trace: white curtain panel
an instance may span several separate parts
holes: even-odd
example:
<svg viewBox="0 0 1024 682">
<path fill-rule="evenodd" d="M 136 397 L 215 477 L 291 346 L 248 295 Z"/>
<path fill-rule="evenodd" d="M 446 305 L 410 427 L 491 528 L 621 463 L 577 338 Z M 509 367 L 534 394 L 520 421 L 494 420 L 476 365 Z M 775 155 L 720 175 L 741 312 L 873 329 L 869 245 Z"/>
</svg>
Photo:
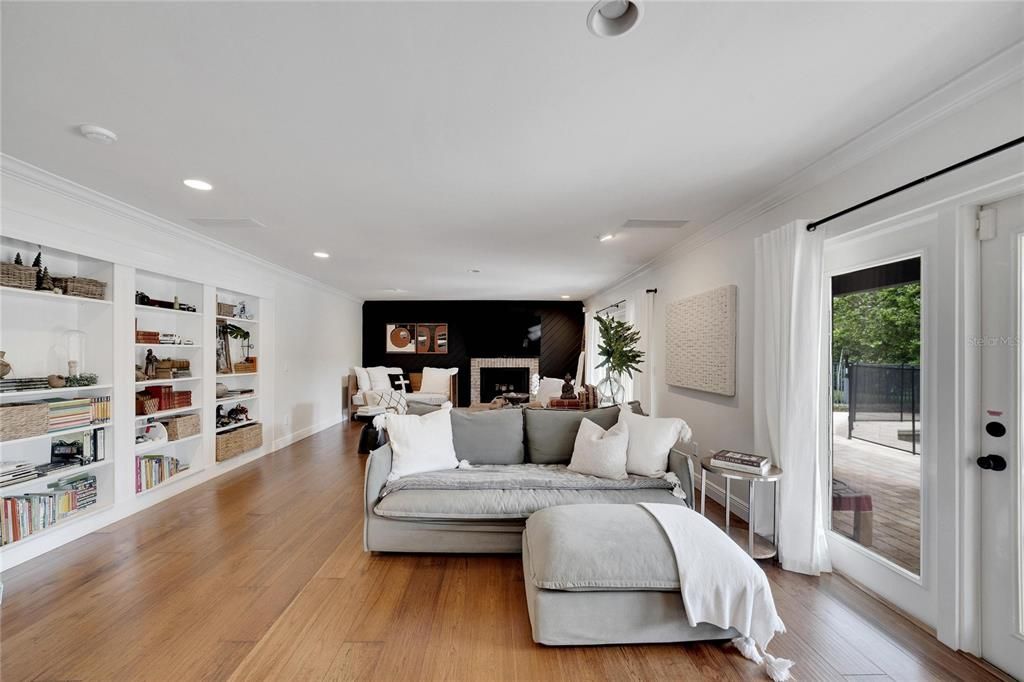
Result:
<svg viewBox="0 0 1024 682">
<path fill-rule="evenodd" d="M 645 288 L 637 291 L 636 298 L 640 303 L 636 306 L 636 325 L 641 335 L 641 342 L 639 348 L 646 354 L 640 366 L 642 373 L 635 375 L 634 388 L 634 399 L 640 401 L 642 407 L 649 414 L 653 415 L 657 414 L 654 402 L 654 383 L 653 379 L 655 371 L 654 354 L 654 321 L 653 310 L 655 293 L 648 293 Z"/>
<path fill-rule="evenodd" d="M 823 232 L 807 232 L 806 221 L 796 221 L 755 239 L 755 321 L 754 404 L 756 453 L 768 456 L 784 470 L 779 492 L 778 527 L 778 555 L 783 569 L 813 575 L 832 570 L 824 527 L 823 469 L 823 427 L 821 421 L 823 342 Z"/>
</svg>

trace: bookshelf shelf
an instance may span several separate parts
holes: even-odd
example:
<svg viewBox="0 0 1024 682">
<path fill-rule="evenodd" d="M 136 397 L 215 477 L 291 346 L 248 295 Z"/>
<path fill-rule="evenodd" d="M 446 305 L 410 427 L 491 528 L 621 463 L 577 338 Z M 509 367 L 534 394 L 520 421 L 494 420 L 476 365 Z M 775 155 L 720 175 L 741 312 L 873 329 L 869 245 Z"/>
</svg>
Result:
<svg viewBox="0 0 1024 682">
<path fill-rule="evenodd" d="M 18 298 L 41 303 L 55 303 L 107 306 L 111 305 L 112 301 L 104 299 L 95 299 L 71 295 L 59 295 L 46 291 L 38 291 L 6 286 L 0 286 L 0 296 L 5 297 Z"/>
<path fill-rule="evenodd" d="M 188 377 L 169 379 L 157 379 L 142 381 L 136 381 L 135 384 L 136 388 L 142 388 L 147 386 L 160 385 L 165 385 L 169 384 L 174 385 L 189 382 L 202 381 L 202 376 L 195 376 L 193 377 Z"/>
<path fill-rule="evenodd" d="M 201 409 L 201 405 L 190 405 L 190 406 L 168 410 L 165 410 L 145 415 L 136 415 L 135 420 L 137 422 L 144 422 L 148 419 L 159 419 L 163 417 L 172 416 L 194 411 Z"/>
<path fill-rule="evenodd" d="M 255 372 L 246 372 L 224 373 L 223 374 L 219 373 L 217 375 L 218 378 L 245 377 L 248 376 L 252 376 L 254 377 L 259 375 L 259 371 Z"/>
<path fill-rule="evenodd" d="M 153 443 L 137 444 L 135 451 L 135 455 L 142 455 L 166 448 L 175 447 L 182 443 L 191 442 L 201 438 L 202 433 L 171 441 L 162 441 Z"/>
<path fill-rule="evenodd" d="M 10 440 L 0 442 L 0 450 L 15 444 L 19 444 L 50 439 L 71 434 L 87 433 L 95 430 L 112 426 L 112 421 L 108 421 L 100 424 L 95 424 L 84 426 L 75 427 L 49 432 L 45 434 Z"/>
<path fill-rule="evenodd" d="M 259 323 L 259 320 L 255 319 L 248 319 L 236 317 L 221 316 L 220 315 L 216 316 L 217 320 L 230 322 L 235 323 L 249 324 L 254 325 Z"/>
<path fill-rule="evenodd" d="M 154 349 L 158 348 L 163 349 L 200 349 L 203 347 L 199 344 L 165 344 L 155 343 L 151 344 L 143 343 L 135 343 L 135 348 L 146 349 L 152 348 Z"/>
<path fill-rule="evenodd" d="M 250 426 L 261 423 L 257 420 L 252 421 L 244 422 L 216 428 L 216 433 L 222 433 L 236 428 L 240 428 L 246 426 Z"/>
<path fill-rule="evenodd" d="M 54 525 L 31 534 L 16 541 L 0 546 L 0 554 L 4 553 L 8 548 L 21 546 L 27 543 L 50 534 L 55 531 L 66 528 L 70 524 L 75 523 L 96 515 L 108 510 L 114 506 L 112 502 L 108 502 L 102 504 L 98 503 L 90 506 L 61 520 Z"/>
<path fill-rule="evenodd" d="M 252 395 L 237 396 L 221 398 L 216 400 L 217 404 L 233 403 L 237 403 L 250 401 L 258 399 L 259 396 L 256 394 L 250 394 Z"/>
<path fill-rule="evenodd" d="M 206 469 L 206 466 L 196 467 L 190 466 L 189 468 L 149 488 L 135 492 L 137 496 L 145 495 L 167 486 L 171 484 L 200 473 Z"/>
<path fill-rule="evenodd" d="M 95 391 L 108 391 L 112 388 L 112 384 L 96 384 L 88 386 L 18 391 L 0 392 L 0 400 L 14 399 L 18 400 L 28 398 L 37 398 L 66 395 L 82 392 Z"/>
<path fill-rule="evenodd" d="M 0 488 L 0 496 L 9 496 L 30 491 L 36 488 L 40 489 L 53 482 L 83 473 L 109 466 L 114 462 L 110 458 L 101 461 L 79 466 L 67 468 L 55 473 Z"/>
<path fill-rule="evenodd" d="M 169 308 L 136 304 L 135 307 L 137 312 L 154 312 L 185 316 L 198 317 L 202 317 L 202 313 L 198 312 Z M 170 346 L 175 344 L 166 344 Z"/>
</svg>

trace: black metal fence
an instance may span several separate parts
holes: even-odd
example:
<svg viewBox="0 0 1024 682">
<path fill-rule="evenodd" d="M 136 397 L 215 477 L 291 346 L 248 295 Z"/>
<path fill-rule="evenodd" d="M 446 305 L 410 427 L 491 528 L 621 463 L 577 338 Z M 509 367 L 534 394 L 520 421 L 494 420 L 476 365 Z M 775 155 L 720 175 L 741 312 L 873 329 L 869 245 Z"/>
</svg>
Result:
<svg viewBox="0 0 1024 682">
<path fill-rule="evenodd" d="M 847 367 L 848 395 L 848 438 L 855 438 L 919 454 L 920 422 L 920 367 L 915 365 L 894 365 L 849 363 Z M 907 423 L 907 426 L 887 426 L 891 422 Z"/>
</svg>

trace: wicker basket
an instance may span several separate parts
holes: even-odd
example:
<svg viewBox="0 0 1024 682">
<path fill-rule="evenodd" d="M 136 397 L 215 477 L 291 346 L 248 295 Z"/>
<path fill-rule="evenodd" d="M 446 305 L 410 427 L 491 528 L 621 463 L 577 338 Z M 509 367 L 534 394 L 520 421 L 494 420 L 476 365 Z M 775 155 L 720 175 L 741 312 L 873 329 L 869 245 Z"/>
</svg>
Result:
<svg viewBox="0 0 1024 682">
<path fill-rule="evenodd" d="M 136 394 L 136 415 L 138 416 L 152 414 L 159 411 L 159 402 L 158 398 L 142 394 Z"/>
<path fill-rule="evenodd" d="M 258 448 L 262 445 L 262 425 L 256 423 L 221 433 L 216 436 L 216 461 L 220 462 L 249 451 Z"/>
<path fill-rule="evenodd" d="M 2 263 L 0 266 L 0 285 L 16 288 L 34 290 L 36 286 L 37 273 L 38 269 L 34 267 L 14 264 L 10 263 Z"/>
<path fill-rule="evenodd" d="M 0 406 L 0 441 L 5 441 L 43 435 L 47 433 L 49 426 L 49 405 L 45 403 L 14 403 Z"/>
<path fill-rule="evenodd" d="M 258 366 L 256 357 L 252 356 L 248 360 L 234 363 L 233 368 L 234 373 L 254 373 L 258 371 Z"/>
<path fill-rule="evenodd" d="M 105 299 L 106 282 L 94 279 L 81 277 L 53 277 L 54 286 L 61 289 L 64 295 L 68 295 L 96 299 Z"/>
<path fill-rule="evenodd" d="M 169 442 L 183 439 L 200 433 L 201 423 L 199 414 L 190 414 L 172 418 L 162 422 L 166 428 Z"/>
<path fill-rule="evenodd" d="M 234 317 L 236 313 L 236 304 L 223 303 L 219 302 L 217 304 L 217 315 L 223 317 Z"/>
</svg>

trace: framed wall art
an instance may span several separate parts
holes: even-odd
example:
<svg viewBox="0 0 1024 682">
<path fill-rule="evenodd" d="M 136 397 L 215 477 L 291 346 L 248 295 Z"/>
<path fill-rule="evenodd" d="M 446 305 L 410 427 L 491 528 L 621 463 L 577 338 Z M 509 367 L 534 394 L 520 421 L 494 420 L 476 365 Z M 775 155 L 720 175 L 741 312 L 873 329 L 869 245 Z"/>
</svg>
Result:
<svg viewBox="0 0 1024 682">
<path fill-rule="evenodd" d="M 416 335 L 416 329 L 417 325 L 414 323 L 388 323 L 386 326 L 386 353 L 403 354 L 413 354 L 417 352 Z"/>
<path fill-rule="evenodd" d="M 445 323 L 418 323 L 416 326 L 416 352 L 420 354 L 448 354 L 448 325 Z"/>
<path fill-rule="evenodd" d="M 735 396 L 736 314 L 737 286 L 728 285 L 671 303 L 666 307 L 666 359 L 665 364 L 666 384 L 728 396 Z"/>
</svg>

